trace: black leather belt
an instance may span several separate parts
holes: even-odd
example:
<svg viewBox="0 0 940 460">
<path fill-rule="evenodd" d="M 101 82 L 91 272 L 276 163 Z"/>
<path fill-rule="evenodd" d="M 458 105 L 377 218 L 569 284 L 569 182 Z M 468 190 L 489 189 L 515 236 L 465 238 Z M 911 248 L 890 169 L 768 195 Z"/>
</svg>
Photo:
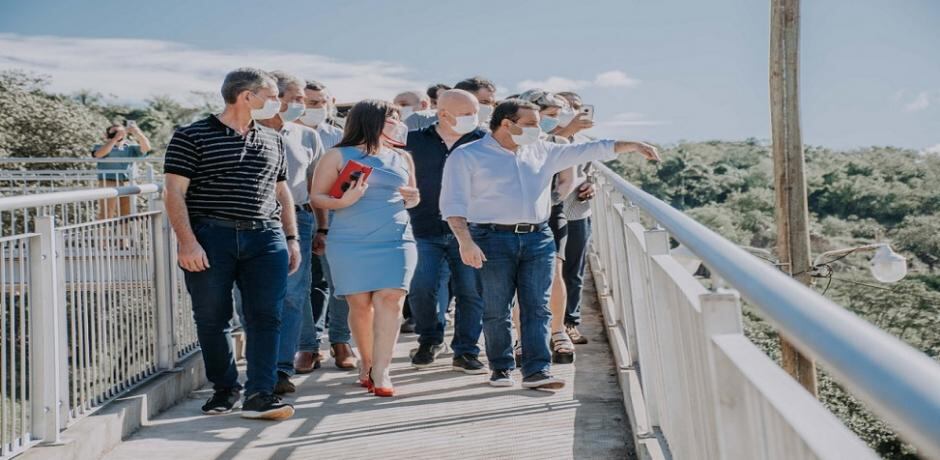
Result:
<svg viewBox="0 0 940 460">
<path fill-rule="evenodd" d="M 523 234 L 543 231 L 549 225 L 545 222 L 537 224 L 530 224 L 526 223 L 522 224 L 513 224 L 509 225 L 505 224 L 471 224 L 472 227 L 487 229 L 492 231 L 509 232 Z"/>
<path fill-rule="evenodd" d="M 301 205 L 295 205 L 295 210 L 303 210 L 312 213 L 313 209 L 312 207 L 309 203 L 305 203 Z"/>
<path fill-rule="evenodd" d="M 212 225 L 239 230 L 253 230 L 275 228 L 281 228 L 282 226 L 281 222 L 276 220 L 239 220 L 241 221 L 210 218 L 195 218 L 193 222 L 200 223 L 206 223 Z"/>
</svg>

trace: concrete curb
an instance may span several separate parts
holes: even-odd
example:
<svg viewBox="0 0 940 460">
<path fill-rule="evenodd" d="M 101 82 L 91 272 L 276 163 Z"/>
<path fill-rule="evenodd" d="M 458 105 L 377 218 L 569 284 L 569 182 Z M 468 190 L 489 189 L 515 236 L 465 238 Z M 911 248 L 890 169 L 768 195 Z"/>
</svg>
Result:
<svg viewBox="0 0 940 460">
<path fill-rule="evenodd" d="M 18 459 L 27 460 L 84 460 L 101 458 L 141 427 L 147 424 L 151 418 L 188 397 L 192 391 L 200 388 L 206 383 L 204 365 L 201 353 L 197 352 L 183 361 L 178 367 L 165 372 L 133 391 L 112 401 L 95 413 L 78 421 L 61 434 L 62 443 L 54 445 L 38 445 L 24 452 Z"/>
</svg>

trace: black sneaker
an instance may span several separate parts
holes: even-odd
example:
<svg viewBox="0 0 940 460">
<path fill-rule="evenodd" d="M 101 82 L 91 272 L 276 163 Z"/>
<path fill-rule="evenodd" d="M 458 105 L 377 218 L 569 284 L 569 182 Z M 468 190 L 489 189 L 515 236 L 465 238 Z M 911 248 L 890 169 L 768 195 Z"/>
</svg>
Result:
<svg viewBox="0 0 940 460">
<path fill-rule="evenodd" d="M 274 394 L 278 395 L 282 395 L 288 393 L 293 393 L 296 391 L 296 387 L 294 383 L 290 381 L 290 376 L 283 372 L 279 371 L 277 372 L 278 380 L 274 388 Z"/>
<path fill-rule="evenodd" d="M 464 354 L 453 359 L 452 368 L 454 370 L 463 372 L 467 374 L 485 374 L 487 371 L 483 363 L 478 360 L 477 356 L 470 354 Z"/>
<path fill-rule="evenodd" d="M 202 407 L 202 413 L 209 415 L 216 415 L 225 414 L 231 412 L 233 408 L 240 398 L 240 389 L 236 388 L 230 389 L 216 390 L 213 395 Z"/>
<path fill-rule="evenodd" d="M 400 333 L 405 334 L 411 334 L 415 332 L 415 325 L 414 321 L 410 319 L 406 319 L 400 326 Z"/>
<path fill-rule="evenodd" d="M 511 370 L 506 370 L 494 370 L 491 375 L 489 382 L 490 385 L 496 387 L 512 387 L 515 383 L 511 375 Z"/>
<path fill-rule="evenodd" d="M 276 420 L 283 420 L 289 418 L 294 414 L 294 410 L 293 406 L 282 401 L 280 397 L 271 394 L 263 393 L 255 393 L 247 398 L 243 404 L 241 415 L 244 418 L 253 419 Z"/>
<path fill-rule="evenodd" d="M 543 390 L 557 390 L 562 388 L 566 385 L 564 380 L 553 376 L 547 371 L 542 371 L 535 374 L 525 377 L 522 384 L 523 388 Z"/>
<path fill-rule="evenodd" d="M 443 344 L 432 345 L 430 344 L 420 344 L 418 349 L 412 358 L 412 363 L 413 367 L 420 369 L 428 367 L 432 365 L 437 357 L 446 349 Z"/>
</svg>

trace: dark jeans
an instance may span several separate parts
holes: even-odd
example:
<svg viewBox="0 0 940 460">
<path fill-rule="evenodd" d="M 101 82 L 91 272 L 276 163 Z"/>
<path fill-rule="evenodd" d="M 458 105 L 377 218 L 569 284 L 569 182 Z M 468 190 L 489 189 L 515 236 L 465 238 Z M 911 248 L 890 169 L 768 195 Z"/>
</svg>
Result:
<svg viewBox="0 0 940 460">
<path fill-rule="evenodd" d="M 483 300 L 478 291 L 478 271 L 464 264 L 461 260 L 458 241 L 451 233 L 441 236 L 429 238 L 416 238 L 419 261 L 412 281 L 409 301 L 419 343 L 436 345 L 444 343 L 445 315 L 449 301 L 448 290 L 448 280 L 453 287 L 451 294 L 456 297 L 455 317 L 454 321 L 455 333 L 451 346 L 456 357 L 464 354 L 479 355 L 478 341 L 482 330 Z M 450 281 L 442 275 L 449 271 Z"/>
<path fill-rule="evenodd" d="M 567 302 L 565 318 L 565 325 L 581 325 L 581 313 L 582 291 L 588 244 L 592 236 L 591 219 L 587 218 L 568 222 L 568 237 L 565 263 L 563 267 L 563 277 L 567 291 Z"/>
<path fill-rule="evenodd" d="M 282 306 L 285 297 L 288 266 L 288 252 L 284 234 L 281 228 L 250 230 L 238 230 L 199 220 L 193 223 L 194 234 L 207 255 L 210 267 L 202 272 L 185 272 L 186 285 L 192 299 L 193 312 L 208 379 L 216 390 L 239 388 L 238 375 L 230 342 L 229 328 L 233 312 L 232 292 L 233 284 L 237 284 L 243 300 L 243 323 L 246 333 L 247 380 L 245 388 L 248 395 L 260 392 L 271 393 L 277 380 L 276 367 Z"/>
<path fill-rule="evenodd" d="M 480 289 L 484 302 L 483 331 L 485 335 L 486 352 L 491 370 L 505 370 L 514 368 L 511 309 L 514 296 L 518 294 L 520 313 L 522 355 L 522 373 L 524 377 L 550 369 L 551 353 L 549 344 L 551 315 L 549 300 L 555 261 L 555 247 L 552 233 L 546 225 L 543 231 L 521 234 L 471 227 L 472 238 L 481 249 L 487 259 L 480 271 Z"/>
<path fill-rule="evenodd" d="M 287 278 L 285 299 L 283 303 L 281 332 L 278 353 L 278 370 L 290 376 L 296 374 L 293 365 L 294 355 L 298 348 L 304 314 L 311 309 L 311 277 L 313 263 L 312 246 L 314 227 L 314 215 L 306 210 L 296 210 L 296 217 L 298 238 L 301 254 L 301 263 L 299 269 Z"/>
</svg>

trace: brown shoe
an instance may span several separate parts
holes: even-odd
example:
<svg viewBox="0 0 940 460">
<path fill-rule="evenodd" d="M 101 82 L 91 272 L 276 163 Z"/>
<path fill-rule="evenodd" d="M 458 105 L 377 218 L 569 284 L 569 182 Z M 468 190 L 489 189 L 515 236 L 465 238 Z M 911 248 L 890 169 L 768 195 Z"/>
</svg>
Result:
<svg viewBox="0 0 940 460">
<path fill-rule="evenodd" d="M 337 367 L 341 369 L 353 369 L 357 367 L 357 359 L 350 345 L 346 343 L 331 344 L 331 355 L 334 357 Z"/>
<path fill-rule="evenodd" d="M 586 344 L 589 342 L 587 338 L 581 334 L 576 325 L 566 325 L 566 331 L 571 339 L 572 343 L 577 344 Z"/>
<path fill-rule="evenodd" d="M 320 362 L 322 359 L 321 355 L 317 352 L 296 352 L 293 365 L 295 370 L 298 374 L 303 374 L 310 373 L 321 366 Z"/>
</svg>

